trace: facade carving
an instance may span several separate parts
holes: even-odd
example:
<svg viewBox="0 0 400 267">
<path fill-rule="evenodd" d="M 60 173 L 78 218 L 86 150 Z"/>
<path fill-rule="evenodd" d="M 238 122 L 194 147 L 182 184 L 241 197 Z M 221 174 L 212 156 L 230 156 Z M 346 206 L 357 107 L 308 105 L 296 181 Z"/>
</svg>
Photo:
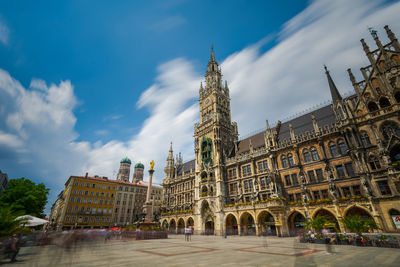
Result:
<svg viewBox="0 0 400 267">
<path fill-rule="evenodd" d="M 378 48 L 371 51 L 364 40 L 360 42 L 371 65 L 360 69 L 365 80 L 357 82 L 350 68 L 348 74 L 355 92 L 352 96 L 342 98 L 327 68 L 325 70 L 333 103 L 309 113 L 271 127 L 267 121 L 266 130 L 247 138 L 239 140 L 237 123 L 231 121 L 230 100 L 227 82 L 223 83 L 221 71 L 212 50 L 205 77 L 205 88 L 201 83 L 199 92 L 200 112 L 200 123 L 194 125 L 194 145 L 195 159 L 184 163 L 179 156 L 175 161 L 171 144 L 165 170 L 165 178 L 163 182 L 162 225 L 173 232 L 182 232 L 185 226 L 194 226 L 195 232 L 209 234 L 272 234 L 280 236 L 291 235 L 302 229 L 306 218 L 321 215 L 328 217 L 338 229 L 344 231 L 340 218 L 347 215 L 358 214 L 363 218 L 372 217 L 383 231 L 392 232 L 397 231 L 391 217 L 400 213 L 400 51 L 400 44 L 388 26 L 384 26 L 390 42 L 384 46 L 375 33 L 373 37 Z"/>
</svg>

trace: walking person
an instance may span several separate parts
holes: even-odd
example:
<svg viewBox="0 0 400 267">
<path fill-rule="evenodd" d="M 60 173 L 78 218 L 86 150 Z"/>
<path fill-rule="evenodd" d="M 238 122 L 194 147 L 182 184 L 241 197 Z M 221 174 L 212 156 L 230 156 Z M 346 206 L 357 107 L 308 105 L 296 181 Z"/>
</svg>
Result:
<svg viewBox="0 0 400 267">
<path fill-rule="evenodd" d="M 324 228 L 322 230 L 322 234 L 325 238 L 326 250 L 326 254 L 330 255 L 331 254 L 333 253 L 331 245 L 331 240 L 329 234 L 329 229 L 326 229 L 325 225 Z"/>
<path fill-rule="evenodd" d="M 18 235 L 14 234 L 11 238 L 10 240 L 9 249 L 9 254 L 11 261 L 12 262 L 13 262 L 17 261 L 16 257 L 20 249 L 20 239 Z"/>
<path fill-rule="evenodd" d="M 189 241 L 190 229 L 188 226 L 186 229 L 185 227 L 185 241 L 188 242 Z"/>
</svg>

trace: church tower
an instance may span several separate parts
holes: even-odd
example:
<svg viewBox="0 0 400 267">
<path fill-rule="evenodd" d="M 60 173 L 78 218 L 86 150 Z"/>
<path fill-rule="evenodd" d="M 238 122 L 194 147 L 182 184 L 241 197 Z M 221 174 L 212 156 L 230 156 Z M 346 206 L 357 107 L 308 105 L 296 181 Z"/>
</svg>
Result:
<svg viewBox="0 0 400 267">
<path fill-rule="evenodd" d="M 138 182 L 143 181 L 144 165 L 140 162 L 136 164 L 134 168 L 133 181 L 131 182 L 136 183 L 140 183 Z"/>
<path fill-rule="evenodd" d="M 130 172 L 131 161 L 129 158 L 125 157 L 120 162 L 120 167 L 118 173 L 117 180 L 126 181 L 124 182 L 129 182 Z"/>
<path fill-rule="evenodd" d="M 200 112 L 200 123 L 196 124 L 194 129 L 195 145 L 195 151 L 196 177 L 195 188 L 196 208 L 195 212 L 201 225 L 201 229 L 206 232 L 217 231 L 222 231 L 223 219 L 222 209 L 226 201 L 226 192 L 224 163 L 227 156 L 231 153 L 238 138 L 237 124 L 231 121 L 231 115 L 229 89 L 226 80 L 223 85 L 221 70 L 215 58 L 213 47 L 211 47 L 211 54 L 205 77 L 205 88 L 201 83 L 199 92 Z"/>
</svg>

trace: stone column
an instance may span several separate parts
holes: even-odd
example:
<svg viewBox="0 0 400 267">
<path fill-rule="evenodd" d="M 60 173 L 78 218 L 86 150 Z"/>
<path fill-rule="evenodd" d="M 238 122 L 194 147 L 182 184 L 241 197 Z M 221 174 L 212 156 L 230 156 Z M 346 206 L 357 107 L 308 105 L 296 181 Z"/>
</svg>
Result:
<svg viewBox="0 0 400 267">
<path fill-rule="evenodd" d="M 144 210 L 146 214 L 145 218 L 145 222 L 152 222 L 153 220 L 153 212 L 152 207 L 151 200 L 152 182 L 152 178 L 154 171 L 155 170 L 149 170 L 149 174 L 150 174 L 148 186 L 146 200 L 146 202 L 144 206 Z"/>
</svg>

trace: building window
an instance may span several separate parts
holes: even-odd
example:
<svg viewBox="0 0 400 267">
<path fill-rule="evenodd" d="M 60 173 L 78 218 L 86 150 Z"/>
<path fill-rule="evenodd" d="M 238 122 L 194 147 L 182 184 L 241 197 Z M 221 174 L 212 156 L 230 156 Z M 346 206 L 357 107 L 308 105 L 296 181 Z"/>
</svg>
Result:
<svg viewBox="0 0 400 267">
<path fill-rule="evenodd" d="M 77 197 L 76 203 L 80 203 L 81 202 L 81 198 L 79 197 Z"/>
<path fill-rule="evenodd" d="M 357 196 L 361 196 L 361 194 L 360 185 L 355 185 L 352 187 L 353 195 Z"/>
<path fill-rule="evenodd" d="M 295 165 L 295 164 L 292 154 L 288 154 L 287 159 L 288 157 L 289 166 L 291 166 L 291 167 Z"/>
<path fill-rule="evenodd" d="M 74 196 L 71 196 L 70 201 L 72 203 L 74 203 Z"/>
<path fill-rule="evenodd" d="M 268 169 L 268 160 L 264 160 L 263 163 L 263 167 L 264 169 Z"/>
<path fill-rule="evenodd" d="M 282 167 L 285 168 L 287 168 L 288 167 L 288 163 L 285 155 L 282 155 L 281 158 Z"/>
<path fill-rule="evenodd" d="M 310 184 L 311 183 L 315 183 L 316 179 L 315 181 L 315 175 L 313 170 L 311 170 L 307 172 L 308 174 Z"/>
<path fill-rule="evenodd" d="M 371 145 L 370 139 L 367 133 L 366 132 L 362 132 L 361 135 L 361 141 L 363 146 L 366 147 L 370 145 Z"/>
<path fill-rule="evenodd" d="M 345 166 L 346 171 L 348 176 L 351 177 L 355 175 L 354 169 L 353 168 L 352 163 L 346 163 Z"/>
<path fill-rule="evenodd" d="M 249 165 L 245 166 L 243 166 L 242 169 L 243 176 L 251 175 L 251 166 Z"/>
<path fill-rule="evenodd" d="M 319 156 L 317 151 L 316 148 L 312 147 L 311 149 L 311 153 L 312 159 L 313 161 L 317 161 L 319 160 Z"/>
<path fill-rule="evenodd" d="M 295 185 L 299 184 L 298 183 L 297 174 L 295 173 L 291 175 L 292 180 L 292 184 Z"/>
<path fill-rule="evenodd" d="M 342 189 L 342 191 L 343 194 L 341 194 L 345 197 L 349 197 L 351 196 L 350 189 L 349 187 L 344 187 L 340 188 Z"/>
<path fill-rule="evenodd" d="M 288 201 L 293 202 L 294 202 L 294 195 L 292 194 L 288 194 Z"/>
<path fill-rule="evenodd" d="M 344 142 L 343 140 L 339 140 L 338 143 L 339 150 L 340 154 L 342 154 L 343 155 L 347 153 L 347 147 Z"/>
<path fill-rule="evenodd" d="M 71 213 L 72 211 L 72 206 L 69 206 L 68 208 L 68 212 Z"/>
<path fill-rule="evenodd" d="M 391 191 L 387 181 L 386 180 L 384 181 L 379 181 L 377 182 L 378 184 L 379 189 L 381 193 L 381 195 L 391 195 Z"/>
<path fill-rule="evenodd" d="M 322 190 L 321 189 L 321 194 L 323 199 L 329 199 L 329 197 L 328 190 L 326 189 Z"/>
<path fill-rule="evenodd" d="M 320 199 L 320 195 L 319 191 L 313 191 L 313 195 L 315 200 L 316 200 Z"/>
<path fill-rule="evenodd" d="M 332 143 L 330 143 L 329 146 L 330 152 L 332 157 L 337 157 L 339 155 L 337 149 L 336 144 Z"/>
<path fill-rule="evenodd" d="M 247 192 L 248 189 L 248 181 L 244 181 L 244 187 Z"/>
<path fill-rule="evenodd" d="M 266 184 L 265 177 L 261 177 L 260 180 L 260 184 L 262 189 L 266 187 Z"/>
<path fill-rule="evenodd" d="M 339 178 L 341 178 L 345 177 L 344 169 L 342 165 L 337 165 L 336 168 L 337 174 Z"/>
<path fill-rule="evenodd" d="M 262 162 L 258 162 L 258 170 L 261 171 L 263 170 L 263 166 Z"/>
<path fill-rule="evenodd" d="M 290 177 L 291 179 L 291 176 L 289 175 L 285 175 L 284 178 L 286 186 L 291 186 L 292 185 Z"/>
<path fill-rule="evenodd" d="M 303 157 L 305 162 L 309 162 L 311 161 L 310 154 L 308 150 L 304 149 L 303 152 Z"/>
<path fill-rule="evenodd" d="M 369 164 L 371 168 L 371 170 L 374 170 L 381 169 L 381 166 L 379 160 L 374 156 L 370 156 L 369 160 Z"/>
<path fill-rule="evenodd" d="M 67 214 L 65 221 L 65 222 L 69 222 L 70 218 L 69 214 L 68 216 Z"/>
<path fill-rule="evenodd" d="M 323 172 L 322 169 L 316 169 L 315 172 L 316 172 L 317 180 L 320 182 L 324 180 Z"/>
</svg>

